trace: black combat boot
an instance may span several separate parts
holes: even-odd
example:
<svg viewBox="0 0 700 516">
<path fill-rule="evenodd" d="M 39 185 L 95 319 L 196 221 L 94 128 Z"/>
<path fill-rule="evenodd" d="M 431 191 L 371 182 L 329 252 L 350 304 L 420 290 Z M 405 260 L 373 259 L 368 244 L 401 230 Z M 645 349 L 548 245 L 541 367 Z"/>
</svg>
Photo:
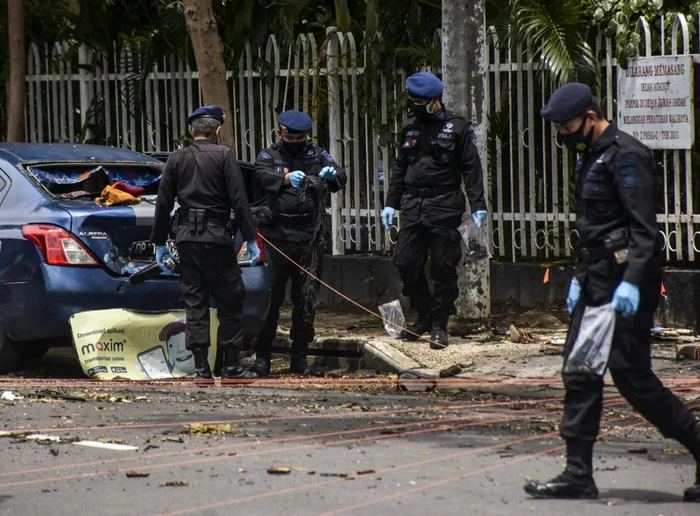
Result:
<svg viewBox="0 0 700 516">
<path fill-rule="evenodd" d="M 687 447 L 695 459 L 696 463 L 696 471 L 695 484 L 685 490 L 683 494 L 683 502 L 700 502 L 700 425 L 696 423 L 679 438 L 679 442 Z"/>
<path fill-rule="evenodd" d="M 539 498 L 582 499 L 594 499 L 598 497 L 598 491 L 592 476 L 593 470 L 592 466 L 593 442 L 574 439 L 567 439 L 567 466 L 561 474 L 546 482 L 529 481 L 524 487 L 525 492 L 534 497 Z"/>
<path fill-rule="evenodd" d="M 684 491 L 683 498 L 683 502 L 700 502 L 700 462 L 698 462 L 696 468 L 696 473 L 695 484 Z"/>
<path fill-rule="evenodd" d="M 259 378 L 265 378 L 269 376 L 271 367 L 270 360 L 262 357 L 258 357 L 255 362 L 251 369 L 251 371 L 255 372 Z"/>
<path fill-rule="evenodd" d="M 413 324 L 408 326 L 407 330 L 411 331 L 402 330 L 399 337 L 400 339 L 410 341 L 415 341 L 419 340 L 419 337 L 425 333 L 430 331 L 432 327 L 432 320 L 430 314 L 419 313 L 417 319 Z"/>
<path fill-rule="evenodd" d="M 248 370 L 239 365 L 238 353 L 238 349 L 232 349 L 230 350 L 224 350 L 224 365 L 221 376 L 222 379 L 253 379 L 258 378 L 258 375 L 253 371 Z"/>
<path fill-rule="evenodd" d="M 438 350 L 446 348 L 449 344 L 447 329 L 449 316 L 442 314 L 433 314 L 432 321 L 431 339 L 430 348 Z"/>
<path fill-rule="evenodd" d="M 291 358 L 290 367 L 290 371 L 292 374 L 296 374 L 304 376 L 308 376 L 312 374 L 312 369 L 308 366 L 306 355 L 296 354 L 292 354 Z"/>
<path fill-rule="evenodd" d="M 196 378 L 205 379 L 211 379 L 213 378 L 209 363 L 208 362 L 208 348 L 197 348 L 192 350 L 192 354 L 194 358 L 195 364 L 195 368 Z"/>
</svg>

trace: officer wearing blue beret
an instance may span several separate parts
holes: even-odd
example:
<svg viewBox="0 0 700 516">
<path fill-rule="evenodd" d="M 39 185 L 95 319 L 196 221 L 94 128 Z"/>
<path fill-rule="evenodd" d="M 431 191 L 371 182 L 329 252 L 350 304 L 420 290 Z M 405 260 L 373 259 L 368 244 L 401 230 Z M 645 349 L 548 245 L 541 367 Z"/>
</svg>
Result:
<svg viewBox="0 0 700 516">
<path fill-rule="evenodd" d="M 420 71 L 406 80 L 413 116 L 405 122 L 401 131 L 398 156 L 394 163 L 386 204 L 381 214 L 382 223 L 387 231 L 391 229 L 396 209 L 401 211 L 401 226 L 393 259 L 402 279 L 404 295 L 410 298 L 411 306 L 418 313 L 417 321 L 402 332 L 401 338 L 414 341 L 428 331 L 431 335 L 431 349 L 442 349 L 448 345 L 447 329 L 449 316 L 456 313 L 455 302 L 459 294 L 456 268 L 461 259 L 461 237 L 457 229 L 466 210 L 466 202 L 461 185 L 465 186 L 474 222 L 481 228 L 487 216 L 482 169 L 472 125 L 457 113 L 447 110 L 441 101 L 444 85 L 435 75 Z M 424 271 L 428 250 L 431 256 L 431 277 L 434 286 L 431 294 Z"/>
<path fill-rule="evenodd" d="M 170 154 L 161 177 L 157 199 L 155 217 L 151 240 L 155 245 L 156 259 L 162 270 L 167 271 L 166 257 L 174 258 L 166 244 L 171 224 L 170 215 L 177 197 L 179 207 L 172 221 L 180 266 L 180 294 L 186 306 L 185 347 L 193 353 L 196 375 L 201 378 L 213 378 L 209 362 L 210 334 L 210 294 L 216 303 L 219 326 L 217 341 L 224 354 L 222 378 L 255 378 L 255 374 L 242 368 L 238 362 L 238 351 L 243 347 L 243 303 L 245 292 L 233 244 L 234 229 L 231 214 L 248 245 L 249 258 L 254 266 L 260 255 L 256 239 L 257 235 L 238 162 L 231 149 L 217 144 L 221 129 L 225 119 L 224 110 L 218 106 L 203 106 L 194 111 L 187 120 L 194 143 Z"/>
<path fill-rule="evenodd" d="M 309 115 L 297 110 L 289 110 L 279 114 L 279 140 L 259 154 L 255 162 L 256 176 L 265 191 L 268 206 L 273 214 L 273 222 L 262 229 L 263 236 L 275 246 L 265 245 L 265 255 L 272 278 L 271 304 L 267 319 L 258 341 L 254 370 L 261 378 L 269 375 L 273 339 L 276 335 L 280 309 L 284 300 L 287 282 L 291 279 L 292 323 L 290 334 L 292 342 L 291 373 L 310 374 L 310 369 L 307 364 L 308 347 L 314 337 L 315 299 L 318 285 L 311 277 L 279 253 L 277 248 L 294 261 L 317 276 L 320 275 L 323 250 L 320 246 L 323 239 L 323 207 L 327 191 L 337 192 L 345 188 L 347 180 L 345 172 L 325 149 L 315 146 L 308 138 L 313 125 Z"/>
<path fill-rule="evenodd" d="M 605 119 L 588 86 L 578 83 L 569 83 L 556 90 L 541 111 L 541 117 L 554 123 L 558 141 L 580 157 L 576 165 L 576 229 L 579 234 L 577 263 L 567 299 L 567 308 L 572 317 L 564 352 L 563 382 L 567 390 L 560 429 L 567 447 L 567 464 L 563 473 L 547 482 L 527 482 L 524 491 L 537 498 L 597 498 L 598 491 L 592 475 L 593 446 L 599 431 L 603 394 L 603 376 L 575 360 L 578 349 L 590 341 L 578 338 L 583 324 L 585 307 L 609 304 L 617 313 L 607 367 L 620 393 L 667 438 L 674 438 L 689 449 L 697 463 L 695 484 L 685 490 L 684 501 L 700 501 L 700 427 L 687 407 L 662 384 L 651 369 L 650 332 L 661 289 L 661 260 L 657 239 L 654 160 L 649 148 Z"/>
</svg>

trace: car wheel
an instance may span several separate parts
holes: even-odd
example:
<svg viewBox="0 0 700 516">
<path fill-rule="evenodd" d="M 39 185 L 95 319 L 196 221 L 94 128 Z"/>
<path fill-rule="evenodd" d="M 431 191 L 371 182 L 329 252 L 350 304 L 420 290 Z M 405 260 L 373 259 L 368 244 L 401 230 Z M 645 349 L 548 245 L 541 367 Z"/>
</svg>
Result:
<svg viewBox="0 0 700 516">
<path fill-rule="evenodd" d="M 6 336 L 0 323 L 0 374 L 3 374 L 16 371 L 19 363 L 19 357 L 16 344 Z"/>
</svg>

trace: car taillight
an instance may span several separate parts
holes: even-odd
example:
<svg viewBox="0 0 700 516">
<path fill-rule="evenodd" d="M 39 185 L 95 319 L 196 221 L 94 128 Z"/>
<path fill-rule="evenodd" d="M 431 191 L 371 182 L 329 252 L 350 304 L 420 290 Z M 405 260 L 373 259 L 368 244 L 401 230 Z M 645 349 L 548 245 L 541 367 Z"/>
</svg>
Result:
<svg viewBox="0 0 700 516">
<path fill-rule="evenodd" d="M 23 236 L 34 243 L 39 249 L 48 265 L 94 267 L 99 265 L 98 261 L 90 251 L 70 233 L 62 228 L 46 224 L 30 224 L 23 226 L 22 231 Z"/>
<path fill-rule="evenodd" d="M 244 241 L 238 251 L 237 256 L 237 260 L 239 263 L 247 261 L 247 242 Z M 256 242 L 260 251 L 260 257 L 257 264 L 261 264 L 265 262 L 265 250 L 262 239 L 259 235 L 256 239 Z"/>
</svg>

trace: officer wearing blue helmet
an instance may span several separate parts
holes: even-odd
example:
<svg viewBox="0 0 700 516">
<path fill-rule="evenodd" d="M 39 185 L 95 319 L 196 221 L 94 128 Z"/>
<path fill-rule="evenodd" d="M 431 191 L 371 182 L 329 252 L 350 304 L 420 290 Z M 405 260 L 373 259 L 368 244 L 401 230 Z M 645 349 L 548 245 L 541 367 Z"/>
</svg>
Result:
<svg viewBox="0 0 700 516">
<path fill-rule="evenodd" d="M 263 227 L 262 234 L 277 248 L 297 263 L 317 276 L 321 274 L 321 257 L 324 250 L 319 248 L 318 227 L 319 204 L 327 191 L 336 192 L 345 188 L 347 180 L 345 172 L 327 151 L 312 144 L 307 137 L 313 126 L 309 115 L 297 110 L 288 110 L 279 115 L 279 141 L 261 152 L 255 161 L 256 176 L 265 191 L 267 204 L 273 215 L 273 222 Z M 312 278 L 266 243 L 265 255 L 272 278 L 271 304 L 268 316 L 258 341 L 254 371 L 261 377 L 269 376 L 272 343 L 276 333 L 280 308 L 284 300 L 287 282 L 291 278 L 292 322 L 290 337 L 292 341 L 291 372 L 297 374 L 310 374 L 310 369 L 307 364 L 308 347 L 314 337 L 315 297 L 319 286 Z"/>
<path fill-rule="evenodd" d="M 700 501 L 700 427 L 687 407 L 662 384 L 651 369 L 650 336 L 654 312 L 659 301 L 662 269 L 657 237 L 654 158 L 646 146 L 605 119 L 588 86 L 578 83 L 569 83 L 556 90 L 541 111 L 541 116 L 555 125 L 558 131 L 558 140 L 570 150 L 579 153 L 576 169 L 576 228 L 579 234 L 577 263 L 567 299 L 567 307 L 572 317 L 564 352 L 565 366 L 563 376 L 566 392 L 560 432 L 566 443 L 567 465 L 563 473 L 547 482 L 527 482 L 524 491 L 537 498 L 597 498 L 598 491 L 592 475 L 593 446 L 599 431 L 603 394 L 603 377 L 596 374 L 569 367 L 569 359 L 581 328 L 585 307 L 610 303 L 617 313 L 611 349 L 607 365 L 616 387 L 635 409 L 659 429 L 665 437 L 676 439 L 690 450 L 697 463 L 695 484 L 685 490 L 684 501 Z"/>
<path fill-rule="evenodd" d="M 210 343 L 210 294 L 216 303 L 219 326 L 217 338 L 218 346 L 224 351 L 222 378 L 254 378 L 255 374 L 242 368 L 238 362 L 238 352 L 243 344 L 243 303 L 245 292 L 233 244 L 233 237 L 236 229 L 240 230 L 248 245 L 249 258 L 254 266 L 260 254 L 256 241 L 256 231 L 248 201 L 240 168 L 232 150 L 217 143 L 225 115 L 220 106 L 203 106 L 194 111 L 188 118 L 187 122 L 194 141 L 191 145 L 177 150 L 169 156 L 160 181 L 151 240 L 156 245 L 156 259 L 162 270 L 167 271 L 165 257 L 173 258 L 166 244 L 171 222 L 170 216 L 176 197 L 179 207 L 172 221 L 180 266 L 180 294 L 186 306 L 185 348 L 193 354 L 196 375 L 201 378 L 212 378 L 208 358 Z"/>
<path fill-rule="evenodd" d="M 474 222 L 481 228 L 487 216 L 482 169 L 471 124 L 461 116 L 445 108 L 441 101 L 444 84 L 435 76 L 424 71 L 408 77 L 406 84 L 413 114 L 404 124 L 401 132 L 398 155 L 393 168 L 385 207 L 380 215 L 386 231 L 390 231 L 396 209 L 401 211 L 401 224 L 394 259 L 403 283 L 403 294 L 410 298 L 411 306 L 417 313 L 417 321 L 400 334 L 405 340 L 417 340 L 419 335 L 430 332 L 432 349 L 442 349 L 448 345 L 447 329 L 449 316 L 456 313 L 455 302 L 459 294 L 456 268 L 462 257 L 461 237 L 457 229 L 466 210 L 466 201 L 461 187 L 465 185 Z M 431 256 L 431 276 L 434 286 L 431 294 L 424 271 L 428 250 Z"/>
</svg>

